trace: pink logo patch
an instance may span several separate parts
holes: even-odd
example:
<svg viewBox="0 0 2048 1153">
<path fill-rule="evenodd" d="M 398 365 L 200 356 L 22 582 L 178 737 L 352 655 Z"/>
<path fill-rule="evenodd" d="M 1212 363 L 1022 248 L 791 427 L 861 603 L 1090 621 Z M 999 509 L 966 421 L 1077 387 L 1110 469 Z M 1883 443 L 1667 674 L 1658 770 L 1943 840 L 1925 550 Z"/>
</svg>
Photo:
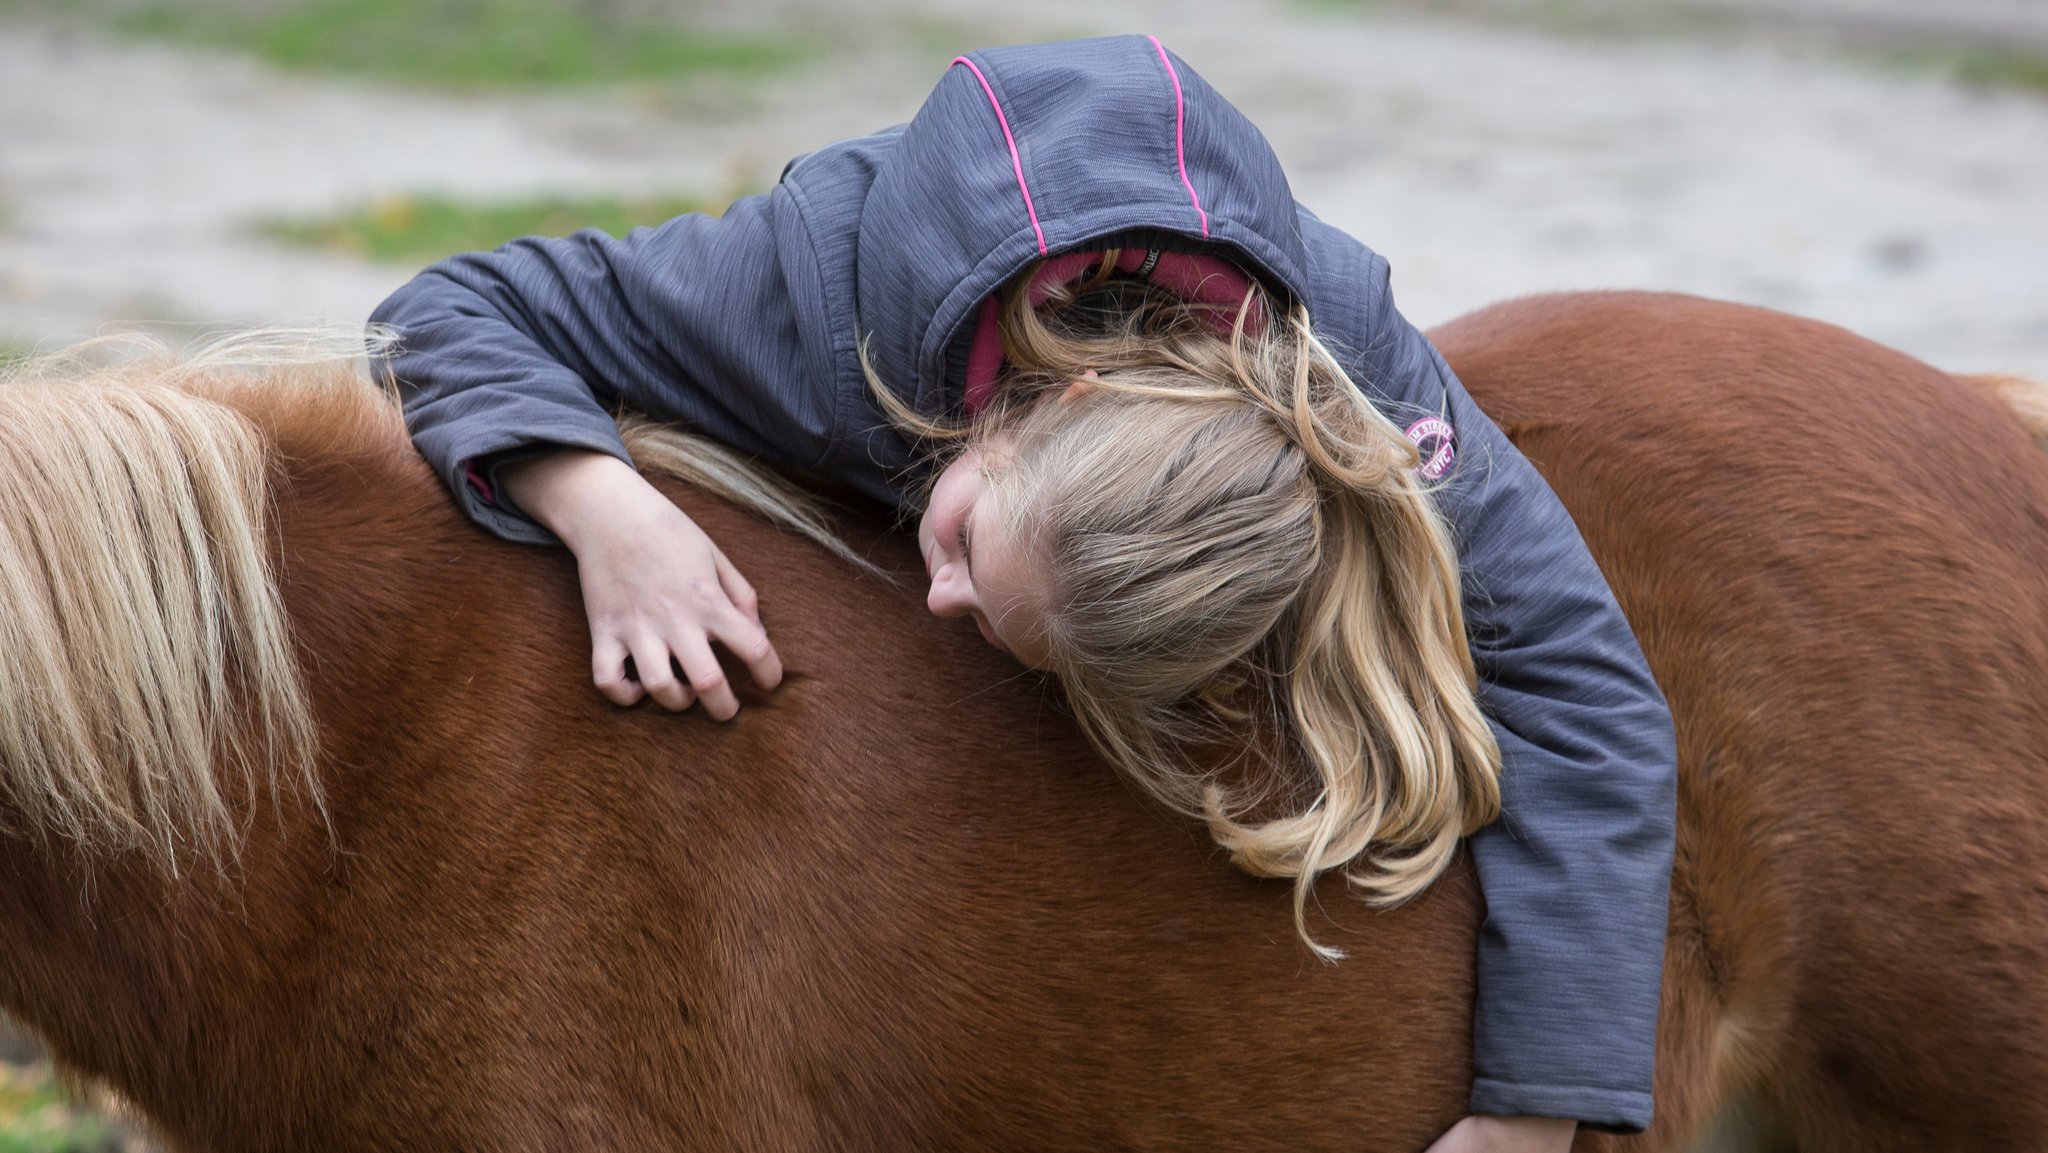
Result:
<svg viewBox="0 0 2048 1153">
<path fill-rule="evenodd" d="M 1441 479 L 1449 470 L 1455 458 L 1454 430 L 1451 424 L 1440 417 L 1430 416 L 1416 421 L 1405 430 L 1406 437 L 1417 446 L 1423 458 L 1416 471 L 1422 478 L 1432 481 Z"/>
</svg>

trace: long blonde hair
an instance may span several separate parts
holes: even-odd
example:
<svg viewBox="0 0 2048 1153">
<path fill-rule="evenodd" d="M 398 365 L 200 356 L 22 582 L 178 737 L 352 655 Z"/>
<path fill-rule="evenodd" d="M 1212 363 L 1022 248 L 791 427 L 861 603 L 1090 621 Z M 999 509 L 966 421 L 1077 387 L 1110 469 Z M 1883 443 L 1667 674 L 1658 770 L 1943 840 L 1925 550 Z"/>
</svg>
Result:
<svg viewBox="0 0 2048 1153">
<path fill-rule="evenodd" d="M 1113 251 L 1092 276 L 1032 306 L 1024 275 L 1001 293 L 1001 326 L 1007 374 L 989 411 L 970 425 L 944 424 L 910 411 L 869 371 L 879 401 L 903 427 L 946 450 L 1002 435 L 988 481 L 1022 553 L 1043 568 L 1043 644 L 1080 726 L 1106 759 L 1161 803 L 1203 820 L 1237 866 L 1257 876 L 1293 877 L 1296 929 L 1320 957 L 1342 956 L 1309 936 L 1306 905 L 1319 875 L 1338 869 L 1375 904 L 1394 905 L 1425 890 L 1449 863 L 1458 839 L 1497 816 L 1499 751 L 1475 696 L 1476 674 L 1464 633 L 1456 553 L 1405 436 L 1361 395 L 1297 306 L 1283 312 L 1256 286 L 1232 314 L 1113 275 Z M 1096 376 L 1069 393 L 1071 381 L 1092 369 Z"/>
</svg>

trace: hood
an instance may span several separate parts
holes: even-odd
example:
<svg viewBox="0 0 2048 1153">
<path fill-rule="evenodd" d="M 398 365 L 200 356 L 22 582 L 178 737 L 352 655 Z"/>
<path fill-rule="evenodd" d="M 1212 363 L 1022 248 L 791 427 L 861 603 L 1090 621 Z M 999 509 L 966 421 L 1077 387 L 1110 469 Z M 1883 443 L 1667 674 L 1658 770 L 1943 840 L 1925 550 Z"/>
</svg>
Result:
<svg viewBox="0 0 2048 1153">
<path fill-rule="evenodd" d="M 857 247 L 857 300 L 861 329 L 877 372 L 926 412 L 957 400 L 975 314 L 980 302 L 1015 274 L 1039 260 L 1135 232 L 1185 250 L 1225 254 L 1298 300 L 1306 297 L 1306 257 L 1294 200 L 1276 156 L 1260 131 L 1154 37 L 1137 35 L 982 50 L 955 59 L 877 173 L 861 213 Z"/>
</svg>

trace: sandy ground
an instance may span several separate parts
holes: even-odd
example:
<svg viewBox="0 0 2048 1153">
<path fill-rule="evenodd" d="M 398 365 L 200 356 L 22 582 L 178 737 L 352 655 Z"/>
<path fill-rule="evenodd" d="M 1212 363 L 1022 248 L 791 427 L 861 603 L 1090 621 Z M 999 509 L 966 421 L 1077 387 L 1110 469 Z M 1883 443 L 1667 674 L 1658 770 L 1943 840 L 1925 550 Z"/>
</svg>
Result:
<svg viewBox="0 0 2048 1153">
<path fill-rule="evenodd" d="M 782 0 L 762 0 L 751 19 L 797 22 L 836 45 L 820 63 L 774 81 L 576 96 L 481 98 L 386 90 L 355 82 L 281 74 L 233 56 L 111 42 L 31 25 L 0 25 L 0 344 L 57 343 L 118 322 L 355 322 L 412 271 L 292 249 L 258 237 L 251 222 L 269 215 L 325 212 L 393 194 L 439 189 L 482 198 L 554 191 L 713 189 L 772 177 L 789 154 L 908 116 L 952 51 L 985 42 L 1119 30 L 1155 31 L 1270 133 L 1303 201 L 1390 256 L 1404 310 L 1426 325 L 1503 297 L 1555 289 L 1644 286 L 1749 301 L 1831 320 L 1951 368 L 2048 372 L 2048 97 L 1974 90 L 1844 53 L 1750 38 L 1612 38 L 1477 21 L 1451 22 L 1288 0 L 1046 0 L 997 18 L 967 0 L 879 0 L 859 22 Z M 1891 28 L 1928 20 L 1927 6 L 1900 0 L 1702 0 L 1710 5 Z M 2048 39 L 2048 7 L 2023 0 L 1976 0 L 1954 6 L 1950 21 L 1972 33 Z"/>
</svg>

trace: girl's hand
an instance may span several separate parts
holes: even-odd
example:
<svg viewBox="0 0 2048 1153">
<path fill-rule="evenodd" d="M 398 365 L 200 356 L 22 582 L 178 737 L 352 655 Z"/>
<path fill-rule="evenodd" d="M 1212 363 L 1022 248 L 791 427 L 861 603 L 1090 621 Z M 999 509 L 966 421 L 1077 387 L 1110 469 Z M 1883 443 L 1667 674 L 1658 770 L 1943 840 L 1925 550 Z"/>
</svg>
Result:
<svg viewBox="0 0 2048 1153">
<path fill-rule="evenodd" d="M 507 465 L 497 477 L 507 497 L 562 538 L 576 556 L 592 640 L 593 683 L 608 699 L 627 707 L 647 696 L 677 712 L 700 700 L 714 720 L 730 720 L 739 704 L 710 646 L 714 639 L 740 659 L 763 689 L 774 689 L 783 675 L 779 659 L 760 622 L 756 592 L 697 524 L 626 464 L 610 456 L 586 450 L 567 449 Z"/>
<path fill-rule="evenodd" d="M 1425 1153 L 1567 1153 L 1575 1136 L 1577 1124 L 1575 1120 L 1528 1116 L 1471 1115 L 1461 1120 L 1430 1146 Z"/>
</svg>

